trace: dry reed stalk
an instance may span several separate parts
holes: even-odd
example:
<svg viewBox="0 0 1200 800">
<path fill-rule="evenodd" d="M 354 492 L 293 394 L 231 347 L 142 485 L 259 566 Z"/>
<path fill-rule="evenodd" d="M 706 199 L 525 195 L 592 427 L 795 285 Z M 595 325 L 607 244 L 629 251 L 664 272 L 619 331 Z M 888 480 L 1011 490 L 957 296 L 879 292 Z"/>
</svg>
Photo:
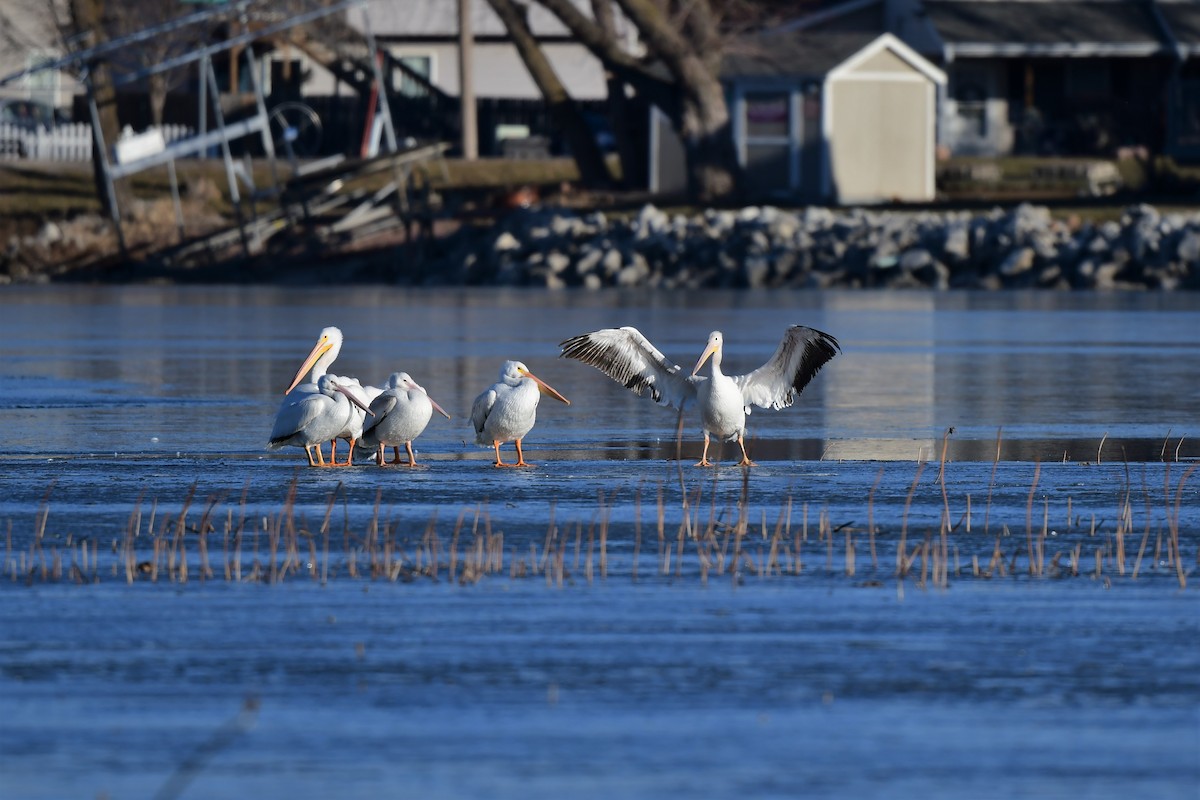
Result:
<svg viewBox="0 0 1200 800">
<path fill-rule="evenodd" d="M 852 531 L 847 528 L 845 536 L 845 574 L 849 577 L 855 576 L 855 552 Z"/>
<path fill-rule="evenodd" d="M 918 584 L 919 587 L 924 588 L 928 586 L 929 560 L 931 532 L 927 527 L 923 542 L 918 549 L 921 563 L 920 578 Z"/>
<path fill-rule="evenodd" d="M 572 568 L 573 572 L 579 570 L 582 547 L 582 524 L 576 521 L 575 530 L 574 562 Z"/>
<path fill-rule="evenodd" d="M 869 551 L 870 551 L 872 571 L 877 570 L 877 561 L 875 539 L 876 530 L 874 525 L 873 508 L 874 497 L 884 475 L 884 467 L 880 467 L 879 471 L 868 495 L 868 505 L 867 510 Z"/>
<path fill-rule="evenodd" d="M 676 541 L 677 549 L 675 564 L 675 574 L 677 579 L 682 576 L 682 569 L 684 548 L 685 536 L 685 531 L 682 526 L 678 532 Z"/>
<path fill-rule="evenodd" d="M 1000 458 L 1002 435 L 1002 428 L 998 428 L 996 442 L 996 446 L 989 484 L 985 509 L 984 532 L 986 534 L 990 533 L 990 512 L 995 482 L 996 475 Z"/>
<path fill-rule="evenodd" d="M 593 581 L 593 564 L 594 542 L 595 522 L 589 525 L 588 531 L 587 552 L 585 567 L 585 576 L 586 582 L 590 585 Z"/>
<path fill-rule="evenodd" d="M 1026 509 L 1026 522 L 1027 548 L 1029 563 L 1029 574 L 1036 576 L 1040 574 L 1035 570 L 1041 566 L 1035 561 L 1034 548 L 1032 536 L 1032 509 L 1033 501 L 1040 474 L 1040 461 L 1035 462 L 1035 470 L 1029 493 L 1027 498 Z"/>
<path fill-rule="evenodd" d="M 560 540 L 556 558 L 555 557 L 556 588 L 562 588 L 564 581 L 566 572 L 565 567 L 565 554 L 566 542 L 565 537 Z"/>
<path fill-rule="evenodd" d="M 902 515 L 901 531 L 897 554 L 900 560 L 897 565 L 901 578 L 908 571 L 904 563 L 907 547 L 907 536 L 908 518 L 913 498 L 926 462 L 919 459 L 914 478 L 907 495 Z"/>
<path fill-rule="evenodd" d="M 667 551 L 665 536 L 665 521 L 664 488 L 660 482 L 657 492 L 657 525 L 658 547 L 658 559 L 660 566 L 660 574 L 666 574 L 665 569 L 666 562 L 669 561 L 669 553 L 664 551 Z"/>
<path fill-rule="evenodd" d="M 136 545 L 135 541 L 141 526 L 141 509 L 144 497 L 144 490 L 139 493 L 134 509 L 129 516 L 126 526 L 122 550 L 122 557 L 127 585 L 135 582 L 137 576 Z"/>
<path fill-rule="evenodd" d="M 1136 580 L 1138 576 L 1144 554 L 1149 538 L 1151 527 L 1152 518 L 1151 505 L 1151 496 L 1146 481 L 1146 476 L 1145 469 L 1143 469 L 1142 478 L 1142 490 L 1145 507 L 1144 517 L 1145 521 L 1142 537 L 1133 569 L 1131 574 L 1131 578 Z"/>
<path fill-rule="evenodd" d="M 943 501 L 943 524 L 948 528 L 951 515 L 945 478 L 948 443 L 949 436 L 955 432 L 952 426 L 946 429 L 943 436 L 939 467 L 939 471 L 937 481 L 941 488 L 941 492 Z"/>
<path fill-rule="evenodd" d="M 599 545 L 599 565 L 601 580 L 606 579 L 608 567 L 607 558 L 607 546 L 610 516 L 610 508 L 609 504 L 616 493 L 615 489 L 606 499 L 604 492 L 600 489 L 600 522 Z"/>
<path fill-rule="evenodd" d="M 462 509 L 458 516 L 452 533 L 450 547 L 448 571 L 448 581 L 452 583 L 456 582 L 458 555 L 458 542 L 467 509 Z M 553 518 L 554 508 L 552 504 L 551 511 L 551 530 L 553 526 Z"/>
<path fill-rule="evenodd" d="M 819 517 L 819 541 L 824 541 L 826 544 L 826 563 L 825 570 L 827 574 L 833 572 L 833 535 L 828 514 L 828 505 L 822 507 Z"/>
<path fill-rule="evenodd" d="M 784 523 L 784 509 L 781 508 L 780 513 L 777 518 L 775 527 L 770 540 L 769 566 L 773 566 L 777 574 L 782 575 L 784 570 L 779 562 L 779 551 L 782 540 L 782 535 Z M 765 524 L 765 509 L 764 511 L 764 526 Z M 790 508 L 790 496 L 788 506 Z"/>
<path fill-rule="evenodd" d="M 1109 433 L 1106 431 L 1102 438 L 1098 447 L 1096 459 L 1096 464 L 1099 465 L 1102 463 L 1101 459 L 1101 455 L 1103 447 Z"/>
<path fill-rule="evenodd" d="M 1165 454 L 1167 446 L 1169 442 L 1170 436 L 1173 429 L 1172 427 L 1169 427 L 1167 432 L 1164 438 L 1163 445 L 1160 452 L 1160 461 L 1165 461 Z"/>
<path fill-rule="evenodd" d="M 545 571 L 550 561 L 551 545 L 558 534 L 558 530 L 554 525 L 554 514 L 557 510 L 558 505 L 551 500 L 550 509 L 550 524 L 546 529 L 546 540 L 541 550 L 541 570 Z"/>
<path fill-rule="evenodd" d="M 1180 479 L 1176 488 L 1173 513 L 1168 512 L 1168 527 L 1169 539 L 1173 546 L 1176 574 L 1180 589 L 1186 589 L 1187 580 L 1183 565 L 1183 560 L 1179 542 L 1179 521 L 1181 509 L 1182 494 L 1186 483 L 1196 471 L 1200 464 L 1194 464 L 1188 468 Z"/>
</svg>

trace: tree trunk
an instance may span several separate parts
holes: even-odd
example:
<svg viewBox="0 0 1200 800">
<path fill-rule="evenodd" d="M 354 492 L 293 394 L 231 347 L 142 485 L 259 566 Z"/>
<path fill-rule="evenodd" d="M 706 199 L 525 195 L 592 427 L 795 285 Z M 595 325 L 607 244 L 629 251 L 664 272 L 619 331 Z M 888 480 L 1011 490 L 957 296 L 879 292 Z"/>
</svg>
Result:
<svg viewBox="0 0 1200 800">
<path fill-rule="evenodd" d="M 639 58 L 625 52 L 597 22 L 581 14 L 570 0 L 537 0 L 566 26 L 575 38 L 604 63 L 605 67 L 634 87 L 642 99 L 657 105 L 669 118 L 684 143 L 691 195 L 700 203 L 736 199 L 741 180 L 741 172 L 733 142 L 728 110 L 718 75 L 721 56 L 721 40 L 718 22 L 707 0 L 690 0 L 669 7 L 684 14 L 682 19 L 666 14 L 666 5 L 656 0 L 614 0 L 637 30 L 647 56 Z"/>
<path fill-rule="evenodd" d="M 738 160 L 734 146 L 728 110 L 721 84 L 713 78 L 705 82 L 692 84 L 692 95 L 683 98 L 682 113 L 677 125 L 686 153 L 690 194 L 702 202 L 735 200 L 740 182 Z"/>
<path fill-rule="evenodd" d="M 634 167 L 644 162 L 635 149 L 636 145 L 629 133 L 628 115 L 632 112 L 626 93 L 626 83 L 606 64 L 605 72 L 608 112 L 608 122 L 614 138 L 614 144 L 621 168 L 620 185 L 627 187 L 632 183 Z M 606 38 L 616 43 L 615 17 L 611 0 L 592 0 L 592 10 L 598 26 Z"/>
<path fill-rule="evenodd" d="M 102 135 L 106 145 L 110 146 L 119 139 L 120 129 L 115 88 L 112 83 L 110 69 L 105 61 L 96 61 L 89 65 L 92 91 L 97 105 Z M 76 35 L 91 34 L 90 40 L 84 47 L 94 46 L 106 40 L 104 0 L 70 0 L 72 22 Z M 118 183 L 114 188 L 117 200 L 117 209 L 113 209 L 106 189 L 101 160 L 102 154 L 98 152 L 96 142 L 93 138 L 93 170 L 96 193 L 104 213 L 110 215 L 122 208 L 128 208 L 131 194 L 125 183 Z"/>
<path fill-rule="evenodd" d="M 597 188 L 611 185 L 611 178 L 596 140 L 574 101 L 569 95 L 530 31 L 523 11 L 518 9 L 512 0 L 487 0 L 504 24 L 531 76 L 541 92 L 572 153 L 579 170 L 582 184 L 586 187 Z"/>
</svg>

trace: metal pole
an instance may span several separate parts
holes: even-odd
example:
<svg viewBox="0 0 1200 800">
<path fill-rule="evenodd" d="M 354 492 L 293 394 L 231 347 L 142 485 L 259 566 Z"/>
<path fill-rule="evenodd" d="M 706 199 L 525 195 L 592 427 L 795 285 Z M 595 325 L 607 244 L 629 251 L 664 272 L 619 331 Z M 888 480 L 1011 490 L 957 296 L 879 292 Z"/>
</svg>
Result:
<svg viewBox="0 0 1200 800">
<path fill-rule="evenodd" d="M 245 228 L 245 223 L 240 201 L 240 196 L 233 167 L 232 157 L 226 132 L 223 112 L 221 108 L 220 93 L 211 61 L 209 61 L 206 77 L 214 100 L 213 105 L 214 114 L 218 127 L 222 134 L 221 143 L 226 175 L 230 190 L 231 200 L 234 206 L 244 252 L 248 259 L 250 255 L 250 247 Z"/>
<path fill-rule="evenodd" d="M 473 35 L 470 17 L 471 0 L 458 0 L 459 42 L 459 55 L 461 142 L 463 159 L 474 160 L 478 158 L 478 138 L 475 95 L 473 80 Z"/>
<path fill-rule="evenodd" d="M 379 88 L 378 94 L 385 136 L 389 151 L 395 153 L 398 148 L 388 97 L 388 84 L 385 84 L 380 62 L 376 41 L 371 29 L 366 4 L 362 10 L 364 32 L 366 37 L 376 84 Z"/>
<path fill-rule="evenodd" d="M 124 259 L 128 259 L 129 255 L 122 227 L 115 189 L 106 154 L 106 146 L 104 138 L 90 70 L 83 76 L 87 87 L 88 103 L 92 126 L 94 145 L 93 158 L 99 159 L 99 166 L 102 174 L 112 222 L 117 236 L 120 253 Z"/>
<path fill-rule="evenodd" d="M 199 135 L 204 136 L 207 131 L 207 72 L 209 68 L 210 57 L 206 54 L 200 59 L 199 88 L 198 92 L 199 98 L 198 119 Z M 207 147 L 197 155 L 202 160 L 208 158 Z"/>
</svg>

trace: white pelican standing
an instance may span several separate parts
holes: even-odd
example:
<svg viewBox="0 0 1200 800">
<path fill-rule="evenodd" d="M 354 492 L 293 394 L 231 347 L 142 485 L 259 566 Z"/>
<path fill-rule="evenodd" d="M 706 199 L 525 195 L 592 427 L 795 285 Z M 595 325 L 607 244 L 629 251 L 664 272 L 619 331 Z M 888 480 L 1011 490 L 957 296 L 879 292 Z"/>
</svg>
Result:
<svg viewBox="0 0 1200 800">
<path fill-rule="evenodd" d="M 543 381 L 532 374 L 522 362 L 509 360 L 504 363 L 500 372 L 500 380 L 478 396 L 473 403 L 471 418 L 478 444 L 493 447 L 496 455 L 495 467 L 534 466 L 523 459 L 522 440 L 535 424 L 537 406 L 542 392 L 570 406 L 570 401 Z M 500 455 L 500 444 L 514 440 L 518 459 L 514 465 L 503 462 Z"/>
<path fill-rule="evenodd" d="M 752 405 L 773 410 L 788 407 L 822 367 L 840 351 L 837 340 L 828 334 L 796 324 L 788 328 L 774 355 L 758 369 L 743 376 L 727 376 L 721 372 L 723 337 L 718 330 L 710 334 L 706 348 L 689 375 L 673 364 L 635 328 L 606 329 L 573 337 L 561 343 L 561 356 L 576 359 L 599 369 L 611 378 L 641 396 L 648 389 L 654 401 L 683 411 L 698 404 L 704 436 L 704 451 L 698 466 L 712 466 L 707 457 L 711 433 L 725 441 L 736 440 L 743 452 L 739 466 L 753 466 L 744 445 L 745 419 Z M 711 378 L 696 374 L 711 356 Z"/>
<path fill-rule="evenodd" d="M 283 408 L 277 416 L 268 445 L 269 450 L 289 446 L 304 447 L 310 466 L 327 466 L 322 456 L 319 445 L 329 440 L 344 427 L 349 416 L 352 404 L 366 410 L 366 405 L 355 393 L 351 386 L 341 383 L 339 378 L 325 373 L 317 380 L 317 392 L 306 393 L 303 398 Z M 317 449 L 317 459 L 313 457 L 312 449 L 315 445 Z"/>
<path fill-rule="evenodd" d="M 354 451 L 357 441 L 362 437 L 367 415 L 365 410 L 353 405 L 350 410 L 350 415 L 345 425 L 331 440 L 331 466 L 352 466 Z M 352 387 L 368 406 L 383 393 L 384 389 L 377 387 L 363 384 L 356 378 L 339 377 L 339 381 Z M 336 461 L 337 444 L 339 439 L 346 439 L 349 444 L 347 457 L 345 462 Z"/>
<path fill-rule="evenodd" d="M 277 412 L 275 428 L 279 428 L 281 421 L 288 413 L 289 407 L 320 391 L 317 384 L 320 378 L 327 374 L 329 368 L 339 355 L 343 342 L 343 335 L 339 328 L 330 326 L 321 330 L 316 343 L 298 370 L 285 392 L 284 398 Z M 318 442 L 317 450 L 322 466 L 324 462 Z M 311 369 L 308 382 L 302 382 L 306 374 Z"/>
<path fill-rule="evenodd" d="M 428 395 L 424 388 L 417 384 L 407 372 L 398 372 L 391 375 L 383 392 L 370 403 L 370 410 L 374 417 L 365 429 L 359 441 L 360 446 L 375 449 L 378 466 L 385 466 L 385 446 L 392 445 L 394 452 L 393 465 L 404 464 L 411 467 L 417 465 L 411 442 L 425 430 L 435 410 L 450 420 L 450 415 Z M 405 445 L 409 460 L 405 462 L 400 461 L 399 444 Z"/>
</svg>

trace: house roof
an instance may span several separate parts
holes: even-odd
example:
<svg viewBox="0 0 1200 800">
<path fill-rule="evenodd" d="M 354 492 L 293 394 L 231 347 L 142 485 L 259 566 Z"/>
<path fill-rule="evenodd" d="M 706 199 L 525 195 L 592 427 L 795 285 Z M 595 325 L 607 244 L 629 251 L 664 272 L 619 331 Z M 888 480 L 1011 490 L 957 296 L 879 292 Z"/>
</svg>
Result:
<svg viewBox="0 0 1200 800">
<path fill-rule="evenodd" d="M 821 77 L 878 37 L 878 33 L 826 33 L 814 34 L 798 31 L 742 37 L 731 42 L 723 55 L 721 73 L 722 78 L 767 77 Z"/>
<path fill-rule="evenodd" d="M 923 6 L 930 22 L 945 45 L 959 56 L 1015 56 L 1019 55 L 1068 56 L 1140 56 L 1169 53 L 1169 43 L 1150 4 L 1125 0 L 925 0 Z"/>
<path fill-rule="evenodd" d="M 373 35 L 391 39 L 413 39 L 424 40 L 457 38 L 458 31 L 457 3 L 453 0 L 370 0 L 365 6 L 348 11 L 348 19 L 353 26 L 361 30 L 364 7 Z M 485 0 L 469 0 L 472 34 L 478 38 L 507 38 L 507 33 L 500 19 Z M 537 3 L 527 3 L 527 19 L 532 33 L 539 38 L 570 38 L 569 32 L 555 16 Z M 590 0 L 571 0 L 572 4 L 585 16 L 592 18 Z M 623 22 L 618 12 L 617 26 Z"/>
<path fill-rule="evenodd" d="M 945 75 L 894 35 L 869 32 L 816 33 L 800 31 L 788 31 L 736 39 L 726 47 L 721 66 L 721 79 L 777 79 L 793 82 L 798 78 L 822 78 L 851 70 L 861 61 L 887 48 L 934 82 L 945 83 Z"/>
</svg>

